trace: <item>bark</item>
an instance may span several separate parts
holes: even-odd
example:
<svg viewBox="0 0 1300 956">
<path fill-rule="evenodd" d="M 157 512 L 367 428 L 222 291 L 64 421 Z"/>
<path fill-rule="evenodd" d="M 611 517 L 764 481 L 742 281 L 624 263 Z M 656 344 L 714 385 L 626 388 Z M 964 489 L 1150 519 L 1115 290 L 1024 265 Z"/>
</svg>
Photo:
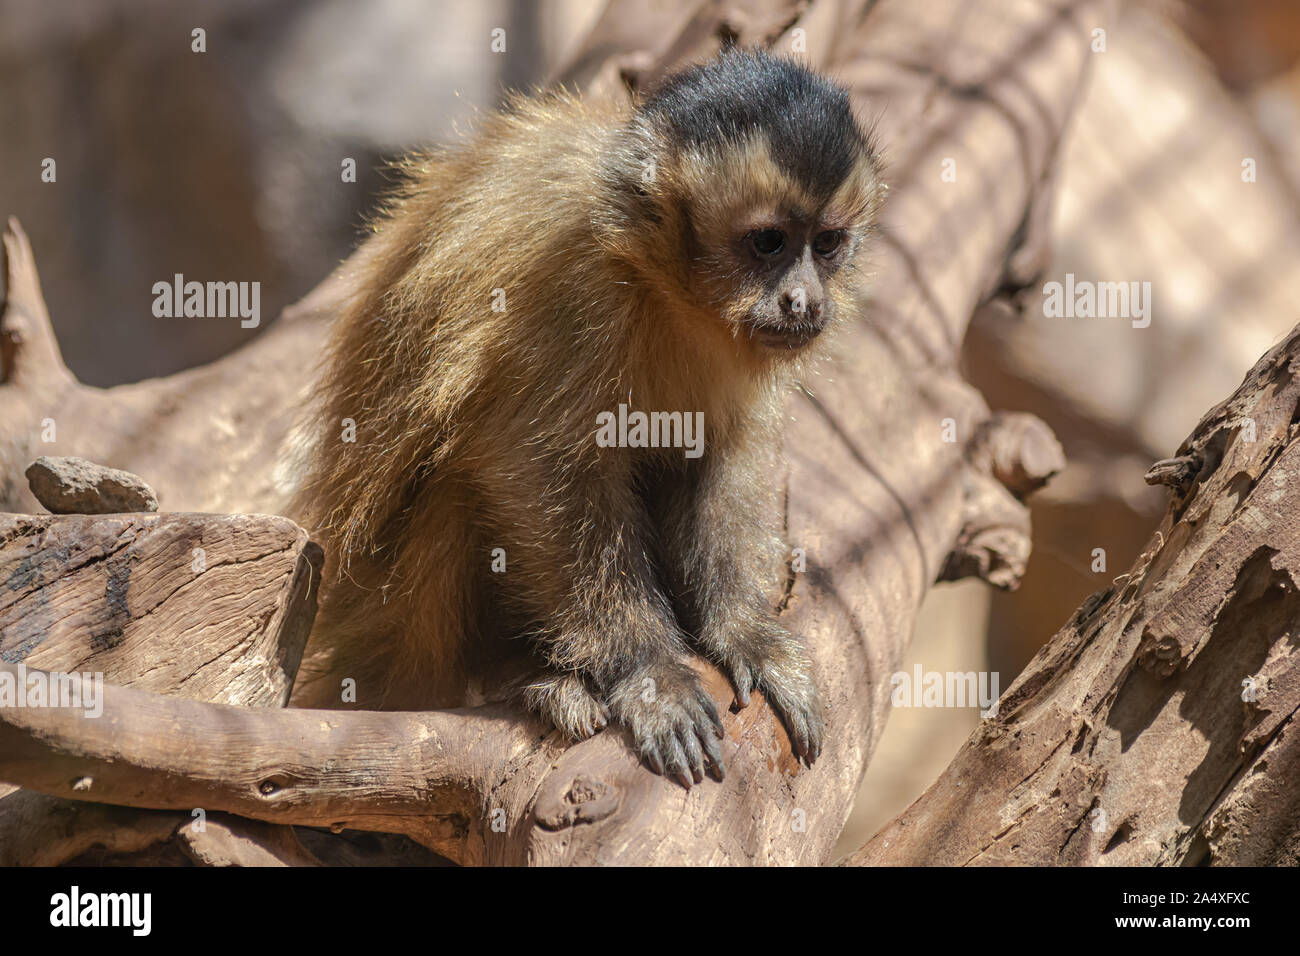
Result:
<svg viewBox="0 0 1300 956">
<path fill-rule="evenodd" d="M 97 673 L 110 682 L 247 706 L 284 706 L 288 700 L 315 612 L 314 582 L 319 580 L 322 552 L 293 521 L 278 517 L 142 513 L 102 516 L 0 515 L 0 578 L 6 585 L 0 604 L 0 659 L 54 672 Z"/>
<path fill-rule="evenodd" d="M 0 660 L 59 674 L 92 674 L 106 682 L 249 707 L 282 707 L 287 702 L 316 609 L 312 583 L 319 579 L 322 554 L 293 522 L 279 517 L 141 513 L 104 516 L 0 516 L 0 579 L 6 583 L 0 603 Z M 102 853 L 130 853 L 169 839 L 186 816 L 126 813 L 0 786 L 0 863 L 55 864 L 100 846 Z M 67 782 L 69 792 L 84 800 L 89 778 L 79 775 Z M 8 670 L 16 688 L 26 688 L 29 674 Z M 77 717 L 96 706 L 78 683 L 82 706 Z"/>
<path fill-rule="evenodd" d="M 1173 458 L 1156 464 L 1146 478 L 1173 488 L 1167 513 L 1138 562 L 1109 587 L 1093 595 L 1006 691 L 995 716 L 983 722 L 935 785 L 846 861 L 853 864 L 1296 865 L 1300 860 L 1300 802 L 1294 784 L 1300 765 L 1300 652 L 1300 332 L 1300 326 L 1258 362 L 1234 395 L 1206 415 Z"/>
<path fill-rule="evenodd" d="M 161 809 L 206 808 L 274 822 L 366 828 L 408 834 L 456 861 L 471 863 L 826 863 L 889 710 L 889 674 L 899 667 L 919 604 L 935 576 L 976 572 L 1003 586 L 1013 585 L 1028 548 L 1028 518 L 1018 498 L 1061 466 L 1058 446 L 1039 428 L 994 415 L 956 372 L 958 347 L 973 308 L 1000 285 L 1042 191 L 1087 58 L 1088 34 L 1105 3 L 1025 2 L 993 8 L 956 1 L 758 3 L 745 15 L 711 3 L 672 4 L 661 15 L 615 0 L 562 77 L 610 95 L 729 39 L 766 43 L 785 53 L 806 42 L 808 57 L 844 81 L 888 148 L 892 194 L 874 261 L 878 278 L 836 361 L 789 402 L 786 534 L 807 558 L 782 612 L 807 639 L 829 716 L 827 749 L 813 770 L 799 770 L 781 727 L 760 701 L 726 718 L 728 778 L 687 791 L 641 768 L 617 731 L 568 747 L 545 728 L 502 707 L 420 714 L 257 711 L 109 688 L 101 722 L 58 710 L 0 710 L 0 778 L 56 796 Z M 76 455 L 139 474 L 156 490 L 164 510 L 274 511 L 284 492 L 283 470 L 295 406 L 322 334 L 366 248 L 251 345 L 205 368 L 124 388 L 93 390 L 73 381 L 58 359 L 30 253 L 15 223 L 5 236 L 11 271 L 8 307 L 0 325 L 8 340 L 0 440 L 7 481 L 38 454 Z M 32 510 L 34 502 L 12 481 L 0 499 L 11 510 Z M 707 667 L 706 679 L 723 711 L 732 697 L 725 679 Z M 40 422 L 58 421 L 57 447 L 40 444 Z M 941 178 L 946 158 L 956 159 L 957 181 Z"/>
</svg>

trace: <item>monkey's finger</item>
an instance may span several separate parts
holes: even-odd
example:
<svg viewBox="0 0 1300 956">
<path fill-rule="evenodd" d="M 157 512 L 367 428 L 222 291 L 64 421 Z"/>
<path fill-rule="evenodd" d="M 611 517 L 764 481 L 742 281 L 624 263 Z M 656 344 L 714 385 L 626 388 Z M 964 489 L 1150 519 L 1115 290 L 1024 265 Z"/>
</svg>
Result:
<svg viewBox="0 0 1300 956">
<path fill-rule="evenodd" d="M 806 760 L 809 755 L 809 745 L 806 728 L 801 718 L 796 724 L 797 728 L 794 734 L 795 749 L 798 754 Z"/>
<path fill-rule="evenodd" d="M 819 716 L 810 721 L 810 734 L 809 734 L 810 746 L 809 761 L 814 761 L 821 755 L 823 747 L 824 737 L 824 725 Z"/>
<path fill-rule="evenodd" d="M 704 776 L 704 756 L 696 737 L 696 733 L 693 727 L 686 727 L 680 732 L 679 737 L 690 770 L 695 784 L 702 783 Z"/>
<path fill-rule="evenodd" d="M 602 730 L 609 724 L 609 707 L 603 702 L 597 702 L 597 705 L 590 717 L 590 721 L 593 729 L 593 734 Z"/>
<path fill-rule="evenodd" d="M 798 755 L 806 759 L 809 752 L 808 728 L 804 714 L 800 709 L 794 707 L 782 710 L 782 716 L 790 737 L 793 748 Z"/>
<path fill-rule="evenodd" d="M 725 779 L 725 767 L 719 739 L 710 734 L 697 732 L 700 740 L 715 772 L 716 779 L 720 781 Z"/>
<path fill-rule="evenodd" d="M 652 746 L 647 748 L 643 748 L 642 753 L 643 758 L 657 774 L 663 775 L 665 771 L 665 764 L 662 756 L 657 747 Z"/>
<path fill-rule="evenodd" d="M 707 723 L 711 725 L 719 739 L 726 734 L 714 701 L 701 687 L 696 693 L 696 702 L 700 713 L 696 715 L 698 724 Z"/>
<path fill-rule="evenodd" d="M 689 790 L 691 786 L 691 781 L 687 771 L 687 763 L 686 756 L 679 741 L 674 737 L 670 737 L 665 744 L 666 758 L 665 764 L 668 775 L 672 776 L 682 783 L 685 788 Z"/>
<path fill-rule="evenodd" d="M 748 665 L 741 667 L 734 678 L 736 693 L 735 697 L 737 709 L 748 706 L 753 685 L 753 677 Z"/>
</svg>

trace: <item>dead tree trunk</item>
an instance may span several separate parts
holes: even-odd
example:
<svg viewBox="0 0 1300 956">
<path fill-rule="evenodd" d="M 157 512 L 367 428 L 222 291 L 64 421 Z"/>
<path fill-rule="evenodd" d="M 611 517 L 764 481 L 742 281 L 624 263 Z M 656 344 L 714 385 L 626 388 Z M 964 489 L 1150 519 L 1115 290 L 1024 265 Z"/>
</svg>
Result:
<svg viewBox="0 0 1300 956">
<path fill-rule="evenodd" d="M 408 834 L 456 861 L 495 863 L 825 863 L 889 711 L 888 675 L 899 666 L 920 601 L 935 577 L 977 573 L 1002 586 L 1015 585 L 1028 549 L 1028 514 L 1018 500 L 1060 467 L 1060 449 L 1042 423 L 992 414 L 956 371 L 958 347 L 975 306 L 1041 256 L 1043 193 L 1087 57 L 1089 32 L 1106 9 L 1104 2 L 1036 2 L 996 8 L 961 2 L 761 2 L 743 15 L 711 3 L 691 2 L 658 12 L 615 0 L 563 77 L 609 94 L 732 39 L 805 55 L 843 80 L 889 147 L 892 193 L 875 261 L 878 280 L 835 365 L 790 400 L 786 536 L 808 556 L 784 612 L 808 640 L 829 715 L 828 748 L 812 771 L 798 771 L 779 723 L 760 705 L 726 716 L 728 777 L 688 792 L 642 768 L 616 732 L 568 748 L 549 730 L 503 708 L 412 714 L 251 710 L 108 687 L 101 722 L 61 709 L 0 709 L 0 778 L 57 797 L 162 809 L 224 811 L 271 822 L 370 828 Z M 14 478 L 39 454 L 77 455 L 143 475 L 158 492 L 164 510 L 274 511 L 282 494 L 277 466 L 324 327 L 349 289 L 349 263 L 246 348 L 204 368 L 128 387 L 100 391 L 76 383 L 59 361 L 28 246 L 13 224 L 4 239 L 9 259 L 0 437 L 6 508 L 30 512 L 35 505 Z M 712 670 L 706 677 L 722 711 L 731 700 L 727 683 Z M 40 441 L 45 420 L 58 422 L 55 447 Z M 948 158 L 961 170 L 955 183 L 940 177 Z"/>
<path fill-rule="evenodd" d="M 1300 860 L 1300 729 L 1295 721 L 1300 700 L 1300 325 L 1257 364 L 1234 395 L 1204 417 L 1173 459 L 1156 463 L 1147 480 L 1171 486 L 1167 516 L 1132 569 L 1090 599 L 1026 668 L 934 786 L 848 860 L 853 864 L 1296 865 Z"/>
</svg>

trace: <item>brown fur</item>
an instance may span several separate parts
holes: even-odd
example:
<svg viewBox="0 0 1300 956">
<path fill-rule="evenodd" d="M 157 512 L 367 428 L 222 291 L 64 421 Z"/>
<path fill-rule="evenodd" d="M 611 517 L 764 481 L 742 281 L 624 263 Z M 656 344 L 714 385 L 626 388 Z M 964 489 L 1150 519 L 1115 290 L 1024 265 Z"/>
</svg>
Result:
<svg viewBox="0 0 1300 956">
<path fill-rule="evenodd" d="M 566 94 L 513 100 L 506 110 L 485 120 L 470 144 L 404 160 L 404 184 L 384 211 L 354 299 L 333 330 L 313 411 L 311 460 L 294 512 L 325 546 L 324 594 L 312 639 L 319 671 L 295 700 L 324 706 L 337 702 L 341 677 L 356 678 L 360 707 L 419 708 L 463 704 L 472 678 L 526 636 L 538 664 L 522 698 L 576 738 L 593 732 L 611 718 L 628 726 L 653 767 L 699 775 L 701 745 L 721 773 L 716 743 L 681 731 L 718 723 L 687 662 L 692 638 L 732 676 L 742 701 L 759 685 L 783 714 L 802 708 L 804 753 L 820 749 L 820 715 L 799 644 L 775 622 L 765 595 L 781 578 L 782 547 L 772 521 L 782 391 L 808 351 L 779 355 L 750 341 L 743 317 L 765 293 L 721 254 L 738 222 L 783 205 L 816 206 L 767 159 L 762 141 L 708 155 L 686 150 L 663 156 L 641 194 L 611 195 L 611 179 L 637 175 L 638 145 L 654 138 L 626 112 L 588 106 Z M 687 460 L 680 449 L 601 448 L 594 439 L 598 413 L 615 411 L 621 401 L 634 409 L 704 412 L 705 457 Z M 859 243 L 874 213 L 878 188 L 873 167 L 856 171 L 826 207 Z M 841 314 L 851 307 L 854 271 L 848 262 L 826 292 Z M 505 549 L 507 572 L 490 572 L 493 548 Z M 356 421 L 356 442 L 339 441 L 345 418 Z M 505 312 L 491 311 L 495 289 L 505 289 Z"/>
</svg>

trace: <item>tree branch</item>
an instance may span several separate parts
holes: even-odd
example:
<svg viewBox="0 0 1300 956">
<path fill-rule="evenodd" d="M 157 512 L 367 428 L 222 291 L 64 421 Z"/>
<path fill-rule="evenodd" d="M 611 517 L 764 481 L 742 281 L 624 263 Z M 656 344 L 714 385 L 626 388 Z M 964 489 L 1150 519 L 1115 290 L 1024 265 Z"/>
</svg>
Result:
<svg viewBox="0 0 1300 956">
<path fill-rule="evenodd" d="M 1300 606 L 1300 325 L 1256 365 L 1233 396 L 1208 413 L 1178 451 L 1176 461 L 1187 463 L 1160 528 L 1130 571 L 1090 598 L 1003 695 L 997 716 L 982 723 L 933 787 L 849 858 L 851 864 L 951 865 L 962 864 L 1093 865 L 1295 864 L 1300 861 L 1300 805 L 1294 785 L 1300 765 L 1296 717 L 1300 704 L 1300 656 L 1297 652 Z"/>
</svg>

